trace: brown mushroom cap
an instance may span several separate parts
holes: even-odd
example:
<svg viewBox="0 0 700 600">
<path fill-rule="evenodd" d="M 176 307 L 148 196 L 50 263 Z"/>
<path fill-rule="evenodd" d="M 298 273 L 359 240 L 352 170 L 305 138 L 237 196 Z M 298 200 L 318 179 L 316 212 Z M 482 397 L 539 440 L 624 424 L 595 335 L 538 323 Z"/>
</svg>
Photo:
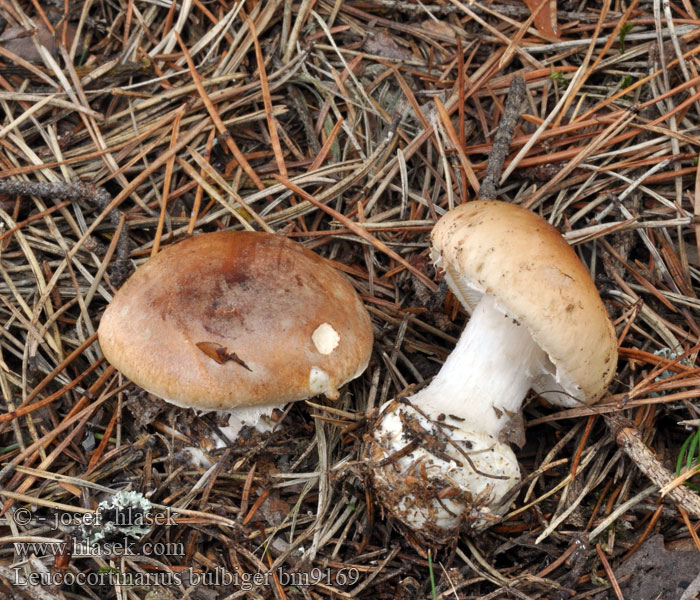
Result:
<svg viewBox="0 0 700 600">
<path fill-rule="evenodd" d="M 323 259 L 302 246 L 283 237 L 264 233 L 242 232 L 219 232 L 195 236 L 167 248 L 140 267 L 117 293 L 102 317 L 98 332 L 100 344 L 106 360 L 139 386 L 177 405 L 212 410 L 229 410 L 239 407 L 276 405 L 325 393 L 332 398 L 338 387 L 365 371 L 371 352 L 373 336 L 369 315 L 350 283 Z"/>
<path fill-rule="evenodd" d="M 550 401 L 561 406 L 577 406 L 580 402 L 593 403 L 601 397 L 615 372 L 617 357 L 617 342 L 615 332 L 590 275 L 571 247 L 556 229 L 536 214 L 519 206 L 497 201 L 475 201 L 460 206 L 448 212 L 433 228 L 432 239 L 438 265 L 445 269 L 451 289 L 468 309 L 473 308 L 480 295 L 486 293 L 493 295 L 504 313 L 527 327 L 536 343 L 547 353 L 552 364 L 552 374 L 540 377 L 532 387 Z"/>
</svg>

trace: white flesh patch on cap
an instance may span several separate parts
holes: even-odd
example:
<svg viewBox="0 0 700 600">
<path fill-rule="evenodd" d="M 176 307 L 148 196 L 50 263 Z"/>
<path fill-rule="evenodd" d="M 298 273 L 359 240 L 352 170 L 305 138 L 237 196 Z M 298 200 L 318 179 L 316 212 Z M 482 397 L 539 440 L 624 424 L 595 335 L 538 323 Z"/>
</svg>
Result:
<svg viewBox="0 0 700 600">
<path fill-rule="evenodd" d="M 320 354 L 327 355 L 333 352 L 334 349 L 338 346 L 340 338 L 339 334 L 335 330 L 329 323 L 324 322 L 316 328 L 312 335 L 312 340 L 317 350 Z"/>
<path fill-rule="evenodd" d="M 330 399 L 334 399 L 338 398 L 339 394 L 338 390 L 333 385 L 328 374 L 322 369 L 316 366 L 312 366 L 309 375 L 309 389 L 314 395 L 323 394 Z"/>
</svg>

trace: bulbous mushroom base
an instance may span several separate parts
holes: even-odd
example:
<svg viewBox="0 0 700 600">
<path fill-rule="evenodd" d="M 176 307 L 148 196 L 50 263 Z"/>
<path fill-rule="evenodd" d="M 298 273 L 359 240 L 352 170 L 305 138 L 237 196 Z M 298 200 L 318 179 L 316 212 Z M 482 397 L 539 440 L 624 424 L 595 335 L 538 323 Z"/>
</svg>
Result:
<svg viewBox="0 0 700 600">
<path fill-rule="evenodd" d="M 485 433 L 470 431 L 424 416 L 406 400 L 400 401 L 392 400 L 381 409 L 379 419 L 370 437 L 369 466 L 373 484 L 378 500 L 387 512 L 428 542 L 443 543 L 453 537 L 463 528 L 474 530 L 485 528 L 507 511 L 508 506 L 501 506 L 501 501 L 512 487 L 520 481 L 520 473 L 516 457 L 508 445 Z"/>
</svg>

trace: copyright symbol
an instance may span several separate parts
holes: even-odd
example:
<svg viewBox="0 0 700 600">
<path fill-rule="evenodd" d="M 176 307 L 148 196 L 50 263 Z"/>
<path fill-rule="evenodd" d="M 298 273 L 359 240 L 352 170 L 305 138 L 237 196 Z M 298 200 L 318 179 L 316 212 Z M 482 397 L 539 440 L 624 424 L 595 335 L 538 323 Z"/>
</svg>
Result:
<svg viewBox="0 0 700 600">
<path fill-rule="evenodd" d="M 18 525 L 28 525 L 32 519 L 32 515 L 31 511 L 27 508 L 19 508 L 13 513 L 14 522 Z"/>
</svg>

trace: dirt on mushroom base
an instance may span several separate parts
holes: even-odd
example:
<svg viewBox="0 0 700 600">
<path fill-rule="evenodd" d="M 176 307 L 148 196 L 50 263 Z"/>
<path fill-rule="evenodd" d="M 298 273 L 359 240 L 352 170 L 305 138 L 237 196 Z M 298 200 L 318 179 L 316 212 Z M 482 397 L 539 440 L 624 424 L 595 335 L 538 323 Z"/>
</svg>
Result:
<svg viewBox="0 0 700 600">
<path fill-rule="evenodd" d="M 396 522 L 423 543 L 428 545 L 455 542 L 462 533 L 472 534 L 489 526 L 508 510 L 508 503 L 502 500 L 520 480 L 519 466 L 509 446 L 477 430 L 462 429 L 439 420 L 433 420 L 412 403 L 413 396 L 391 401 L 384 406 L 365 440 L 367 447 L 369 476 L 373 490 L 386 518 Z"/>
</svg>

